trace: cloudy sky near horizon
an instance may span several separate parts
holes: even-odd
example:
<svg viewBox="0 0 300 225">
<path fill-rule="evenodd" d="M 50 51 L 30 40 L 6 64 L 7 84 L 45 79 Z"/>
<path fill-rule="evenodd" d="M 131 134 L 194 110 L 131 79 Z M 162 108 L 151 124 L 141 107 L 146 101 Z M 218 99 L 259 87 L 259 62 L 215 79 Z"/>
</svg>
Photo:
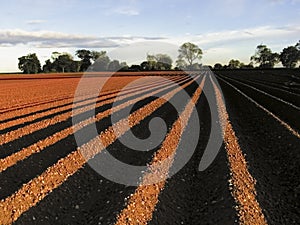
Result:
<svg viewBox="0 0 300 225">
<path fill-rule="evenodd" d="M 117 0 L 113 1 L 107 0 L 18 0 L 2 1 L 2 12 L 0 16 L 0 72 L 8 72 L 17 71 L 18 57 L 36 51 L 42 64 L 54 51 L 75 53 L 76 49 L 85 48 L 99 50 L 107 50 L 111 58 L 116 58 L 134 63 L 144 59 L 147 53 L 168 53 L 176 60 L 178 46 L 184 42 L 189 41 L 198 45 L 204 52 L 202 63 L 211 64 L 218 62 L 225 64 L 232 58 L 248 63 L 250 57 L 254 52 L 257 45 L 263 43 L 269 46 L 274 51 L 280 52 L 284 47 L 295 44 L 300 38 L 300 0 L 213 0 L 209 1 L 189 0 Z"/>
</svg>

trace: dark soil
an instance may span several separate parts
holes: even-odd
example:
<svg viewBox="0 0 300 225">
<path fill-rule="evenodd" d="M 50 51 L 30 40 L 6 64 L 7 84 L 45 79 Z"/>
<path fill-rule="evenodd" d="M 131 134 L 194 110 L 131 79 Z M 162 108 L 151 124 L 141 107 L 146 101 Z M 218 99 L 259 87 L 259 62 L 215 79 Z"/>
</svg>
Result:
<svg viewBox="0 0 300 225">
<path fill-rule="evenodd" d="M 246 156 L 248 163 L 250 172 L 257 181 L 256 188 L 259 202 L 267 219 L 268 224 L 299 224 L 300 218 L 300 166 L 299 162 L 300 158 L 299 150 L 300 144 L 300 139 L 295 136 L 271 116 L 259 108 L 221 80 L 219 80 L 221 86 L 226 100 L 226 104 L 230 119 L 239 141 L 241 148 Z M 293 121 L 296 113 L 299 118 L 299 112 L 292 111 L 284 104 L 270 98 L 266 98 L 261 94 L 247 91 L 242 84 L 226 79 L 232 84 L 260 103 L 264 103 L 263 106 L 279 116 L 283 117 L 285 122 L 289 121 L 294 126 L 299 129 L 299 120 Z M 254 77 L 258 79 L 267 79 L 259 77 L 264 75 L 249 74 L 248 77 L 244 74 L 243 78 L 246 82 Z M 283 97 L 279 91 L 277 95 Z M 278 109 L 282 108 L 282 111 L 273 109 Z"/>
<path fill-rule="evenodd" d="M 250 173 L 256 180 L 257 199 L 269 224 L 300 224 L 300 168 L 299 159 L 300 139 L 295 136 L 275 119 L 236 91 L 222 80 L 223 79 L 236 87 L 300 132 L 300 112 L 295 108 L 248 87 L 249 85 L 279 98 L 298 107 L 300 106 L 300 74 L 298 70 L 233 70 L 231 71 L 217 71 L 217 77 L 222 78 L 218 80 L 223 92 L 230 120 L 248 164 Z M 167 181 L 165 188 L 161 193 L 150 225 L 205 224 L 220 224 L 225 225 L 238 224 L 238 219 L 233 198 L 230 193 L 228 181 L 230 177 L 226 152 L 223 144 L 216 159 L 204 172 L 198 172 L 198 166 L 209 137 L 211 124 L 210 111 L 205 95 L 201 95 L 197 108 L 193 113 L 198 113 L 200 120 L 200 127 L 201 131 L 197 147 L 191 159 L 180 171 Z M 97 173 L 87 164 L 40 202 L 23 214 L 14 224 L 50 224 L 114 224 L 117 216 L 126 204 L 126 198 L 135 191 L 136 187 L 121 185 L 108 180 Z M 39 175 L 49 166 L 76 149 L 74 135 L 69 137 L 19 163 L 0 174 L 1 183 L 0 188 L 0 197 L 4 198 L 10 195 L 31 179 Z M 0 148 L 2 157 L 6 156 L 59 130 L 71 125 L 72 120 L 68 120 L 7 144 Z M 154 153 L 159 147 L 147 152 L 139 153 L 128 148 L 117 140 L 107 149 L 118 159 L 134 165 L 144 165 L 150 161 Z M 151 118 L 159 116 L 165 121 L 169 130 L 178 115 L 176 111 L 170 104 L 166 104 L 131 130 L 138 138 L 146 138 L 150 135 L 148 125 Z M 99 132 L 111 125 L 110 117 L 96 124 Z M 149 98 L 135 105 L 134 110 L 150 102 L 154 98 Z M 191 96 L 198 86 L 194 84 L 185 89 Z M 112 106 L 108 105 L 97 109 L 97 113 Z M 193 131 L 187 129 L 183 136 Z M 186 104 L 183 100 L 182 108 Z M 90 116 L 88 111 L 85 116 Z"/>
</svg>

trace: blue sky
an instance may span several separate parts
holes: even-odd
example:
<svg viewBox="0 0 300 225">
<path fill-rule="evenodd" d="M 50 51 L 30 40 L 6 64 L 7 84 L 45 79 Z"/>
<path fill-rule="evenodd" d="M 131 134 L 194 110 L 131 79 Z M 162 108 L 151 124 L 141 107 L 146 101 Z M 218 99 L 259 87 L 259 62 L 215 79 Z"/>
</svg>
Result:
<svg viewBox="0 0 300 225">
<path fill-rule="evenodd" d="M 75 53 L 76 49 L 83 48 L 108 51 L 111 57 L 118 58 L 134 63 L 144 59 L 147 53 L 159 53 L 166 52 L 176 59 L 178 46 L 186 41 L 196 43 L 204 52 L 202 62 L 206 64 L 213 64 L 217 62 L 226 63 L 232 58 L 239 59 L 247 64 L 257 45 L 263 43 L 269 46 L 274 51 L 280 52 L 284 47 L 295 44 L 300 38 L 300 0 L 213 0 L 209 1 L 185 0 L 117 0 L 113 1 L 105 0 L 11 0 L 1 2 L 2 10 L 0 17 L 0 72 L 17 71 L 17 57 L 36 51 L 42 63 L 55 51 Z"/>
</svg>

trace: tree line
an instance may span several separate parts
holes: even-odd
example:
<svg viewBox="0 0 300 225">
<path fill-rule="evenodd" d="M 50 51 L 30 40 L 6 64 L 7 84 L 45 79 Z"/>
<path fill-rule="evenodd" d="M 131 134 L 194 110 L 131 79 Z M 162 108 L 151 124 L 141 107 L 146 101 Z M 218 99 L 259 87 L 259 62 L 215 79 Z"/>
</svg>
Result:
<svg viewBox="0 0 300 225">
<path fill-rule="evenodd" d="M 199 46 L 189 42 L 188 42 L 181 45 L 178 50 L 178 55 L 175 68 L 172 67 L 173 61 L 169 55 L 165 54 L 158 54 L 152 55 L 148 54 L 145 61 L 138 65 L 132 65 L 129 67 L 126 62 L 119 62 L 119 60 L 111 60 L 108 56 L 106 51 L 93 51 L 85 49 L 77 50 L 75 55 L 81 60 L 75 60 L 71 54 L 65 53 L 53 52 L 50 59 L 46 60 L 44 65 L 42 66 L 36 54 L 32 53 L 18 58 L 19 61 L 18 66 L 20 70 L 27 74 L 40 73 L 50 73 L 83 72 L 87 70 L 94 71 L 139 71 L 178 70 L 195 70 L 200 69 L 201 65 L 199 61 L 202 57 L 203 53 Z M 250 57 L 250 64 L 245 64 L 236 59 L 231 59 L 227 65 L 216 63 L 213 68 L 216 69 L 241 69 L 260 68 L 273 68 L 277 63 L 281 62 L 284 67 L 289 68 L 295 68 L 300 60 L 300 41 L 295 45 L 284 48 L 281 53 L 272 52 L 272 50 L 265 45 L 262 44 L 257 46 L 254 55 Z"/>
<path fill-rule="evenodd" d="M 250 62 L 249 64 L 245 64 L 235 59 L 231 59 L 228 64 L 229 65 L 222 65 L 219 63 L 214 64 L 214 69 L 246 69 L 255 68 L 255 64 L 257 69 L 258 68 L 272 68 L 277 64 L 281 62 L 282 65 L 286 68 L 295 68 L 300 60 L 300 40 L 296 45 L 292 46 L 289 46 L 283 49 L 280 53 L 272 52 L 272 50 L 265 45 L 261 44 L 256 47 L 256 50 L 254 55 L 250 57 Z"/>
</svg>

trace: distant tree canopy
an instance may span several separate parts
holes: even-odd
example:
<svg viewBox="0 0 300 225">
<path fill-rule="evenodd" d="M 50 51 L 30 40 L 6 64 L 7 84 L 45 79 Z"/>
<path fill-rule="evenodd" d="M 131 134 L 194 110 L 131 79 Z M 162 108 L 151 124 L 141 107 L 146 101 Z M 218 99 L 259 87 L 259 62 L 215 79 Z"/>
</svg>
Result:
<svg viewBox="0 0 300 225">
<path fill-rule="evenodd" d="M 93 54 L 94 55 L 93 58 L 94 62 L 91 69 L 94 71 L 104 71 L 108 70 L 108 69 L 110 62 L 110 58 L 107 56 L 105 51 L 97 52 L 94 51 Z"/>
<path fill-rule="evenodd" d="M 52 63 L 50 59 L 48 59 L 44 62 L 46 63 L 44 64 L 42 69 L 44 73 L 48 73 L 52 72 Z"/>
<path fill-rule="evenodd" d="M 253 64 L 252 63 L 246 64 L 243 63 L 238 60 L 235 60 L 233 59 L 229 61 L 228 65 L 224 65 L 224 67 L 222 64 L 218 63 L 215 64 L 213 68 L 214 69 L 218 70 L 223 69 L 249 69 L 254 68 Z"/>
<path fill-rule="evenodd" d="M 79 61 L 74 61 L 72 56 L 68 53 L 65 53 L 53 52 L 51 57 L 51 61 L 50 59 L 46 60 L 44 65 L 43 67 L 43 71 L 44 73 L 55 72 L 63 72 L 61 73 L 68 72 L 79 72 L 81 64 L 81 62 Z"/>
<path fill-rule="evenodd" d="M 279 57 L 282 64 L 284 66 L 288 68 L 295 68 L 297 64 L 300 60 L 300 41 L 294 46 L 289 46 L 283 49 Z"/>
<path fill-rule="evenodd" d="M 275 64 L 279 62 L 279 54 L 277 53 L 273 53 L 270 48 L 269 48 L 265 45 L 258 45 L 256 49 L 255 55 L 251 56 L 251 61 L 258 64 L 260 68 L 273 68 Z"/>
<path fill-rule="evenodd" d="M 146 61 L 142 62 L 140 65 L 140 70 L 146 71 L 149 70 L 171 70 L 173 61 L 170 56 L 169 56 L 166 54 L 159 54 L 153 55 L 147 54 Z"/>
<path fill-rule="evenodd" d="M 168 70 L 172 69 L 173 60 L 169 55 L 161 53 L 157 54 L 147 54 L 146 59 L 139 65 L 132 65 L 129 67 L 126 62 L 120 62 L 116 59 L 112 60 L 109 58 L 106 51 L 93 51 L 85 49 L 80 49 L 74 54 L 81 60 L 74 60 L 72 55 L 68 53 L 53 52 L 50 59 L 47 59 L 41 71 L 41 64 L 35 53 L 32 53 L 17 59 L 19 60 L 18 67 L 24 73 L 37 73 L 42 72 L 46 73 L 57 72 L 83 72 L 89 69 L 91 71 L 135 71 Z M 257 64 L 259 68 L 273 68 L 275 64 L 281 62 L 284 67 L 289 68 L 295 68 L 300 61 L 300 39 L 295 45 L 284 48 L 280 54 L 272 52 L 270 48 L 262 44 L 257 46 L 255 53 L 250 59 L 252 61 L 248 64 L 245 64 L 236 59 L 231 59 L 228 63 L 228 65 L 223 65 L 217 62 L 214 66 L 214 69 L 249 69 L 254 68 L 253 64 Z M 199 62 L 203 54 L 202 50 L 196 45 L 190 42 L 186 42 L 180 46 L 178 50 L 179 54 L 177 58 L 175 70 L 199 70 L 202 66 Z"/>
<path fill-rule="evenodd" d="M 193 65 L 194 65 L 196 60 L 200 60 L 202 57 L 203 52 L 202 51 L 198 46 L 192 43 L 188 42 L 187 42 L 183 44 L 182 44 L 179 49 L 179 53 L 178 58 L 176 62 L 178 68 L 180 68 L 193 69 Z"/>
<path fill-rule="evenodd" d="M 41 65 L 39 60 L 36 54 L 34 53 L 30 53 L 29 55 L 23 56 L 17 59 L 19 60 L 18 67 L 23 73 L 30 74 L 35 74 L 40 72 L 41 70 Z"/>
<path fill-rule="evenodd" d="M 296 45 L 296 47 L 300 52 L 300 39 Z"/>
<path fill-rule="evenodd" d="M 240 68 L 242 64 L 239 60 L 231 59 L 228 64 L 228 67 L 227 68 L 231 69 L 235 69 Z"/>
<path fill-rule="evenodd" d="M 57 67 L 59 71 L 64 73 L 66 69 L 69 73 L 72 69 L 73 57 L 69 54 L 68 53 L 64 53 L 64 54 L 59 55 L 57 59 L 56 60 Z"/>
<path fill-rule="evenodd" d="M 165 54 L 159 54 L 155 55 L 155 57 L 158 71 L 159 70 L 170 70 L 172 67 L 173 60 L 172 59 L 169 55 Z"/>
<path fill-rule="evenodd" d="M 222 69 L 223 68 L 222 64 L 218 63 L 216 63 L 213 68 L 219 70 L 217 69 Z"/>
<path fill-rule="evenodd" d="M 92 51 L 90 52 L 91 56 L 91 59 L 95 62 L 98 58 L 103 57 L 107 56 L 106 55 L 106 51 L 99 51 L 101 52 L 97 51 Z"/>
<path fill-rule="evenodd" d="M 121 63 L 117 60 L 112 60 L 114 61 L 109 62 L 107 68 L 107 70 L 112 71 L 117 71 L 121 69 L 123 67 L 119 64 Z"/>
<path fill-rule="evenodd" d="M 80 49 L 82 50 L 77 50 L 76 52 L 76 56 L 81 59 L 81 62 L 80 71 L 85 71 L 89 68 L 91 64 L 92 54 L 90 50 Z"/>
<path fill-rule="evenodd" d="M 176 61 L 176 67 L 180 70 L 182 70 L 186 68 L 187 66 L 187 64 L 185 60 L 181 58 L 178 58 Z"/>
</svg>

